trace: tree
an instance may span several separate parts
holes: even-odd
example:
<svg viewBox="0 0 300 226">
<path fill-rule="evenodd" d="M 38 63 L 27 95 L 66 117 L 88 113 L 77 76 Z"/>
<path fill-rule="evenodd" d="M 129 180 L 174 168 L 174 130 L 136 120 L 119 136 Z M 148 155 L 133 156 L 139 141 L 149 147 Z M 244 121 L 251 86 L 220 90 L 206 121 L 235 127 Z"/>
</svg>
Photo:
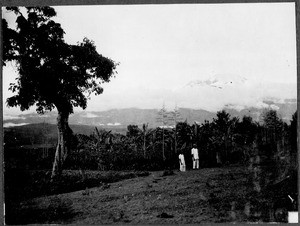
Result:
<svg viewBox="0 0 300 226">
<path fill-rule="evenodd" d="M 243 116 L 242 121 L 237 123 L 237 124 L 234 131 L 233 137 L 234 149 L 239 152 L 238 154 L 243 156 L 240 156 L 244 162 L 248 161 L 251 153 L 252 151 L 253 145 L 257 136 L 259 125 L 255 122 L 254 122 L 251 116 Z"/>
<path fill-rule="evenodd" d="M 136 138 L 141 132 L 141 131 L 138 127 L 138 125 L 128 125 L 127 127 L 127 131 L 126 135 L 129 137 L 133 137 Z"/>
<path fill-rule="evenodd" d="M 243 116 L 242 120 L 239 124 L 238 122 L 237 128 L 238 134 L 240 137 L 237 138 L 238 143 L 242 145 L 250 145 L 254 142 L 257 131 L 257 126 L 253 121 L 252 117 L 250 116 Z"/>
<path fill-rule="evenodd" d="M 170 116 L 169 117 L 170 121 L 174 122 L 174 140 L 175 154 L 177 154 L 177 123 L 183 120 L 182 119 L 182 118 L 178 109 L 176 105 L 174 111 L 170 112 Z"/>
<path fill-rule="evenodd" d="M 169 117 L 169 115 L 166 109 L 165 108 L 164 104 L 162 108 L 163 109 L 160 109 L 158 113 L 157 122 L 161 123 L 162 124 L 161 128 L 162 126 L 162 150 L 163 160 L 164 162 L 166 158 L 165 156 L 165 152 L 164 148 L 165 150 L 164 134 L 164 130 L 168 123 Z"/>
<path fill-rule="evenodd" d="M 135 151 L 137 154 L 138 149 L 137 148 L 138 139 L 141 133 L 141 131 L 138 127 L 138 125 L 128 125 L 127 128 L 128 132 L 127 130 L 126 136 L 130 139 L 131 143 L 131 145 L 133 145 Z"/>
<path fill-rule="evenodd" d="M 142 130 L 143 144 L 143 154 L 145 159 L 146 157 L 146 152 L 147 146 L 146 144 L 147 138 L 153 131 L 150 129 L 149 131 L 148 126 L 148 122 L 147 124 L 143 124 L 142 126 Z"/>
<path fill-rule="evenodd" d="M 297 110 L 292 116 L 292 118 L 290 128 L 290 132 L 291 136 L 290 141 L 291 139 L 290 143 L 291 141 L 292 152 L 297 152 L 297 120 L 298 122 L 297 117 Z"/>
<path fill-rule="evenodd" d="M 268 140 L 272 143 L 279 141 L 277 140 L 281 138 L 282 138 L 283 123 L 282 119 L 279 118 L 276 110 L 268 110 L 264 112 L 262 116 L 263 121 L 263 125 L 267 134 L 265 134 L 267 142 Z"/>
<path fill-rule="evenodd" d="M 32 106 L 36 104 L 36 110 L 40 115 L 46 111 L 50 111 L 56 108 L 58 112 L 57 122 L 58 130 L 58 140 L 51 178 L 61 174 L 63 163 L 67 156 L 71 142 L 72 132 L 68 124 L 69 115 L 73 113 L 73 107 L 80 107 L 84 109 L 87 107 L 87 101 L 92 93 L 98 95 L 103 92 L 102 83 L 109 82 L 116 72 L 117 63 L 99 54 L 96 49 L 94 42 L 86 38 L 80 43 L 76 45 L 71 45 L 64 42 L 64 31 L 58 23 L 54 22 L 51 18 L 57 14 L 52 7 L 26 7 L 24 10 L 17 7 L 9 7 L 6 9 L 16 14 L 16 28 L 12 29 L 8 27 L 6 21 L 2 21 L 4 25 L 4 40 L 10 40 L 4 42 L 4 60 L 3 64 L 8 61 L 12 61 L 16 63 L 19 76 L 15 83 L 10 84 L 10 89 L 15 95 L 7 99 L 7 105 L 13 107 L 19 106 L 22 111 L 27 110 Z"/>
<path fill-rule="evenodd" d="M 191 126 L 186 122 L 188 121 L 183 121 L 185 122 L 181 122 L 177 123 L 176 128 L 177 135 L 178 139 L 178 144 L 181 150 L 181 151 L 185 151 L 188 148 L 190 148 L 192 141 L 192 134 L 193 134 Z"/>
<path fill-rule="evenodd" d="M 233 135 L 233 130 L 234 132 L 235 127 L 239 120 L 238 118 L 234 117 L 230 120 L 230 114 L 228 113 L 224 110 L 217 112 L 217 118 L 212 120 L 214 121 L 213 122 L 215 127 L 215 133 L 216 139 L 219 145 L 218 145 L 223 151 L 224 149 L 225 158 L 226 162 L 228 159 L 228 155 L 229 149 L 232 144 L 231 143 Z"/>
<path fill-rule="evenodd" d="M 207 160 L 208 160 L 206 164 L 210 164 L 211 165 L 215 163 L 217 159 L 216 158 L 216 152 L 217 146 L 214 134 L 214 124 L 209 122 L 208 120 L 204 120 L 204 123 L 201 124 L 200 131 L 200 143 L 199 145 L 200 149 L 204 150 Z"/>
</svg>

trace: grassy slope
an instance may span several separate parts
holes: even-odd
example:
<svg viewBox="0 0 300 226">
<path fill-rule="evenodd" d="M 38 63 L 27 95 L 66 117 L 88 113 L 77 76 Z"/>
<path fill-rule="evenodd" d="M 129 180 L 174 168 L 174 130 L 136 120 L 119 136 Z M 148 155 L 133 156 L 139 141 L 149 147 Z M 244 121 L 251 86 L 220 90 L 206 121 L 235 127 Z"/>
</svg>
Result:
<svg viewBox="0 0 300 226">
<path fill-rule="evenodd" d="M 79 191 L 68 193 L 37 198 L 28 201 L 24 201 L 19 205 L 15 206 L 14 212 L 23 223 L 62 223 L 85 224 L 114 224 L 118 223 L 143 224 L 173 224 L 177 223 L 184 224 L 192 223 L 229 222 L 246 222 L 269 221 L 268 205 L 264 201 L 261 196 L 253 191 L 253 184 L 246 168 L 238 167 L 229 167 L 227 168 L 214 168 L 183 172 L 176 171 L 174 175 L 162 176 L 162 172 L 152 172 L 149 176 L 143 177 L 138 177 Z"/>
</svg>

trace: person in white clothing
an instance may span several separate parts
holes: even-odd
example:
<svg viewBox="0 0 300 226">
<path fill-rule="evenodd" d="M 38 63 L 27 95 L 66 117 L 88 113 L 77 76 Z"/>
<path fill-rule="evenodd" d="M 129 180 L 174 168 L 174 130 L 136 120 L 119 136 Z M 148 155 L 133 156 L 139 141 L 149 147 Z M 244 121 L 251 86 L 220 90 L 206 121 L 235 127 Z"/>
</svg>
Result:
<svg viewBox="0 0 300 226">
<path fill-rule="evenodd" d="M 193 169 L 199 169 L 199 155 L 198 150 L 196 146 L 196 144 L 194 144 L 192 149 L 191 151 L 193 163 Z"/>
<path fill-rule="evenodd" d="M 180 167 L 180 171 L 184 172 L 185 170 L 186 172 L 186 168 L 184 156 L 182 152 L 179 154 L 179 161 Z"/>
</svg>

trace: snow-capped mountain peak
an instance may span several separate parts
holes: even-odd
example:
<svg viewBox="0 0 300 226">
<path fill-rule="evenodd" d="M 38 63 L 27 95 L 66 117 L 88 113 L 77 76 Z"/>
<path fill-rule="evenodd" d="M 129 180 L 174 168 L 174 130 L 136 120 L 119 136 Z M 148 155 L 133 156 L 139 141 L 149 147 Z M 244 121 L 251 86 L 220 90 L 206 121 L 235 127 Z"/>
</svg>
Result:
<svg viewBox="0 0 300 226">
<path fill-rule="evenodd" d="M 226 87 L 228 86 L 232 86 L 241 85 L 246 83 L 247 79 L 241 76 L 228 74 L 217 74 L 207 79 L 201 80 L 195 80 L 191 81 L 186 85 L 190 87 L 204 86 L 208 86 L 221 89 Z"/>
</svg>

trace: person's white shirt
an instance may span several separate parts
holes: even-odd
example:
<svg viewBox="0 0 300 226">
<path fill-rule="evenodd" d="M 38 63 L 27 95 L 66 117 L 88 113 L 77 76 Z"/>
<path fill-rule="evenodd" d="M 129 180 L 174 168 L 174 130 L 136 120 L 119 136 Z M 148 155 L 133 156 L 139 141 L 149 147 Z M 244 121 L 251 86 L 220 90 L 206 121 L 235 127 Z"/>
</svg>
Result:
<svg viewBox="0 0 300 226">
<path fill-rule="evenodd" d="M 179 160 L 180 159 L 182 164 L 185 165 L 184 155 L 182 154 L 180 154 L 179 156 Z"/>
<path fill-rule="evenodd" d="M 194 159 L 199 159 L 198 150 L 197 148 L 192 148 L 191 153 L 193 155 Z"/>
</svg>

